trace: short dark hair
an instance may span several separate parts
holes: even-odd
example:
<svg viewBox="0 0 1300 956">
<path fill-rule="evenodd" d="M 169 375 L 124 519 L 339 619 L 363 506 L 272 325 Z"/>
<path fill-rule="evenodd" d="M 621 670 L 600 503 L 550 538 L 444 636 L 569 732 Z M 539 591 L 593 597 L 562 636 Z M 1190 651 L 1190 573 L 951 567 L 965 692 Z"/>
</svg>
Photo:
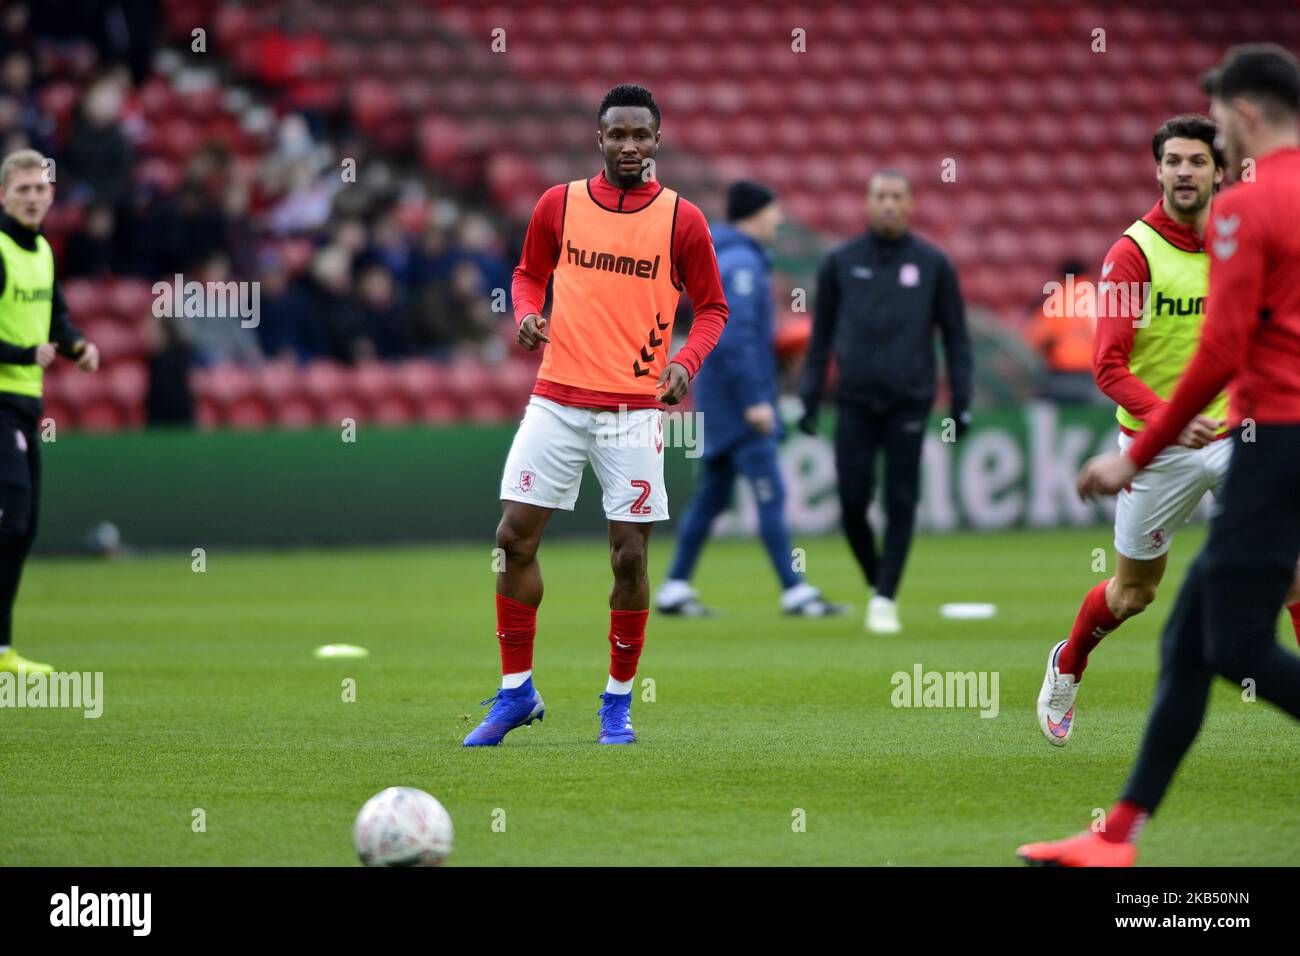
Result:
<svg viewBox="0 0 1300 956">
<path fill-rule="evenodd" d="M 1238 45 L 1230 48 L 1221 62 L 1202 76 L 1202 89 L 1210 95 L 1225 101 L 1242 95 L 1259 102 L 1266 115 L 1275 120 L 1294 116 L 1300 109 L 1300 62 L 1287 50 L 1275 44 L 1255 43 Z"/>
<path fill-rule="evenodd" d="M 1157 163 L 1162 162 L 1163 150 L 1166 142 L 1172 138 L 1182 138 L 1198 140 L 1208 144 L 1215 166 L 1223 169 L 1226 165 L 1226 159 L 1221 150 L 1214 145 L 1217 127 L 1212 120 L 1200 114 L 1192 113 L 1184 113 L 1169 119 L 1155 133 L 1152 140 L 1152 150 Z"/>
<path fill-rule="evenodd" d="M 609 109 L 616 107 L 644 107 L 650 111 L 656 128 L 661 124 L 661 115 L 659 107 L 650 91 L 644 87 L 636 84 L 620 84 L 611 89 L 603 98 L 599 107 L 597 118 L 599 124 Z"/>
</svg>

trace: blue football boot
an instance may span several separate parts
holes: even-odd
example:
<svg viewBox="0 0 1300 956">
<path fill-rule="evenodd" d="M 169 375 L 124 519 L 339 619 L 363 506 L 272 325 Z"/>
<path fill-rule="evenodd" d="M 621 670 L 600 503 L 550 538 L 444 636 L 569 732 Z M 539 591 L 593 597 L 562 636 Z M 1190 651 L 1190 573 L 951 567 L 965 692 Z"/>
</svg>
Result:
<svg viewBox="0 0 1300 956">
<path fill-rule="evenodd" d="M 482 701 L 481 705 L 494 704 L 483 720 L 463 741 L 463 746 L 497 746 L 512 729 L 530 724 L 535 720 L 541 721 L 544 716 L 544 703 L 540 694 L 534 691 L 531 677 L 516 689 L 501 689 L 495 697 Z"/>
<path fill-rule="evenodd" d="M 598 713 L 601 727 L 597 742 L 601 744 L 629 744 L 637 741 L 630 719 L 631 692 L 621 695 L 603 693 L 599 696 L 604 702 Z"/>
</svg>

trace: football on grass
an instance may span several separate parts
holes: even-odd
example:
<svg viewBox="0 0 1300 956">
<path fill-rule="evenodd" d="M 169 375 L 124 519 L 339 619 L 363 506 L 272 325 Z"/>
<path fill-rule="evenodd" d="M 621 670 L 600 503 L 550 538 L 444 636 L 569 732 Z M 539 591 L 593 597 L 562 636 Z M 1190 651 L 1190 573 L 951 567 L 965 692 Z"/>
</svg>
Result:
<svg viewBox="0 0 1300 956">
<path fill-rule="evenodd" d="M 353 832 L 354 846 L 363 864 L 370 866 L 438 866 L 447 858 L 453 846 L 453 828 L 450 816 L 441 803 L 431 795 L 419 789 L 407 787 L 390 787 L 370 798 L 362 807 L 355 821 Z"/>
</svg>

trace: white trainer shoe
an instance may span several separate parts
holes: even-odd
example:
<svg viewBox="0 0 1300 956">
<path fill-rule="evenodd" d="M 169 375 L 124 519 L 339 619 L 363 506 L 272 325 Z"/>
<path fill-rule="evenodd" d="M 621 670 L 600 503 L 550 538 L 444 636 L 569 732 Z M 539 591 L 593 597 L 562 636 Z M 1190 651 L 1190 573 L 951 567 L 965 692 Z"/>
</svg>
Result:
<svg viewBox="0 0 1300 956">
<path fill-rule="evenodd" d="M 898 618 L 896 605 L 894 601 L 876 594 L 870 600 L 867 611 L 865 626 L 869 632 L 877 634 L 896 634 L 901 632 L 901 625 Z"/>
<path fill-rule="evenodd" d="M 791 616 L 810 617 L 829 617 L 844 614 L 849 608 L 845 605 L 827 600 L 817 588 L 805 582 L 801 582 L 783 591 L 781 598 L 781 609 L 783 614 Z"/>
<path fill-rule="evenodd" d="M 1075 714 L 1075 702 L 1078 685 L 1073 675 L 1060 672 L 1058 666 L 1059 654 L 1068 642 L 1063 640 L 1054 647 L 1049 655 L 1044 679 L 1037 701 L 1037 711 L 1040 727 L 1049 742 L 1058 747 L 1065 746 L 1073 730 Z"/>
<path fill-rule="evenodd" d="M 712 611 L 699 601 L 698 592 L 685 581 L 668 579 L 661 586 L 656 598 L 656 609 L 660 614 L 695 618 L 712 616 Z"/>
</svg>

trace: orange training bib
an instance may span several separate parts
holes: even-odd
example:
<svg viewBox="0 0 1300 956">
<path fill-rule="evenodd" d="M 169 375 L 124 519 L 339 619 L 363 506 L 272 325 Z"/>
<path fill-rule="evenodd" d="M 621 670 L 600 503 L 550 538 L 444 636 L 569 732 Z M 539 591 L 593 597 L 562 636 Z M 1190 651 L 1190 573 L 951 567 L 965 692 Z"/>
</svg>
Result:
<svg viewBox="0 0 1300 956">
<path fill-rule="evenodd" d="M 672 280 L 672 237 L 678 198 L 675 192 L 664 187 L 646 207 L 634 212 L 617 212 L 602 207 L 591 197 L 586 180 L 570 182 L 566 194 L 559 260 L 554 271 L 553 306 L 539 379 L 596 391 L 652 395 L 667 363 L 674 317 L 681 291 Z"/>
</svg>

